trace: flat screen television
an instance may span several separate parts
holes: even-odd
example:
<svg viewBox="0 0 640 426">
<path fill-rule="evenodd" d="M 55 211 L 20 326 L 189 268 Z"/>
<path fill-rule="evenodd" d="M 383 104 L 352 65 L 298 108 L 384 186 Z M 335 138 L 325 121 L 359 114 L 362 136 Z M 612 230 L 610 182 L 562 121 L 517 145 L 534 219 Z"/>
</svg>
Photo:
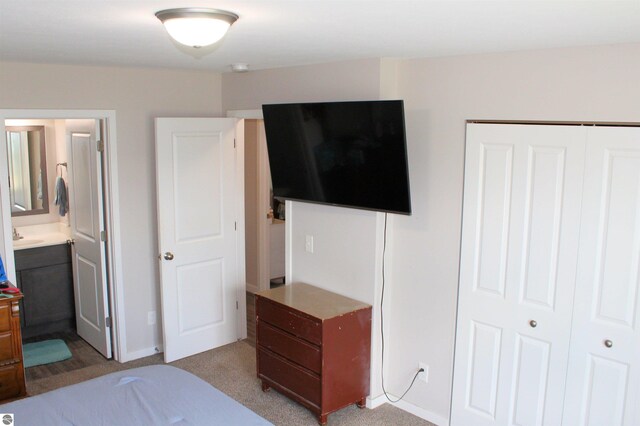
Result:
<svg viewBox="0 0 640 426">
<path fill-rule="evenodd" d="M 286 199 L 394 213 L 411 214 L 411 210 L 403 102 L 399 100 L 385 101 L 367 101 L 345 102 L 278 104 L 262 105 L 274 196 Z"/>
</svg>

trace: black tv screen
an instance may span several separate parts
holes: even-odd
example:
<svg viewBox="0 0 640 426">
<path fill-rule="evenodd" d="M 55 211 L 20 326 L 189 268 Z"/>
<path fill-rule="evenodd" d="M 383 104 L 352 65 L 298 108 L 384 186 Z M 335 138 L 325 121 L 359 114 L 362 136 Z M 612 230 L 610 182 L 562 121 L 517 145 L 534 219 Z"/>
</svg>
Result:
<svg viewBox="0 0 640 426">
<path fill-rule="evenodd" d="M 403 103 L 399 100 L 387 101 L 373 101 L 279 104 L 262 105 L 274 196 L 286 199 L 405 214 L 411 213 Z"/>
</svg>

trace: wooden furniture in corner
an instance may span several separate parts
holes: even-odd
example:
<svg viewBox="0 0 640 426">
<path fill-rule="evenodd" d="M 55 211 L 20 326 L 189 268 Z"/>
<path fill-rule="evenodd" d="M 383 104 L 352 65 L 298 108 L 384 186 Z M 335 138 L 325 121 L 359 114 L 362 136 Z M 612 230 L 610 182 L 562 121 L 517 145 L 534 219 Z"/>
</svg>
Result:
<svg viewBox="0 0 640 426">
<path fill-rule="evenodd" d="M 25 377 L 23 364 L 22 343 L 20 323 L 20 314 L 19 301 L 24 297 L 19 293 L 15 293 L 12 298 L 0 298 L 0 401 L 17 398 L 26 395 Z"/>
<path fill-rule="evenodd" d="M 272 388 L 305 406 L 317 415 L 320 424 L 326 424 L 328 414 L 354 403 L 361 408 L 365 406 L 370 384 L 371 309 L 370 305 L 302 283 L 295 283 L 256 294 L 256 328 L 257 374 L 262 383 L 263 392 Z"/>
</svg>

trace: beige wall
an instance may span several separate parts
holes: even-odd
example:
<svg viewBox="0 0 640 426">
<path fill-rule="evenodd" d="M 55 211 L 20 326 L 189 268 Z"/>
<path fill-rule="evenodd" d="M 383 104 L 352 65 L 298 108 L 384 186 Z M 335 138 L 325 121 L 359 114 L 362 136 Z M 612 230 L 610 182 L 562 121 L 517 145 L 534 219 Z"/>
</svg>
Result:
<svg viewBox="0 0 640 426">
<path fill-rule="evenodd" d="M 225 111 L 232 110 L 260 109 L 263 103 L 281 103 L 305 101 L 363 100 L 376 99 L 379 93 L 380 79 L 380 59 L 367 59 L 364 60 L 256 71 L 248 73 L 225 73 L 222 77 L 222 87 L 223 107 Z"/>
<path fill-rule="evenodd" d="M 126 68 L 10 63 L 0 63 L 0 109 L 94 109 L 115 110 L 117 125 L 119 189 L 121 211 L 122 263 L 124 278 L 127 351 L 133 356 L 141 356 L 162 343 L 160 324 L 147 326 L 147 311 L 159 312 L 159 288 L 157 260 L 157 238 L 154 137 L 153 118 L 165 116 L 221 116 L 221 97 L 220 76 L 214 73 Z"/>
<path fill-rule="evenodd" d="M 411 217 L 391 215 L 389 224 L 388 271 L 385 318 L 388 323 L 385 382 L 389 392 L 400 395 L 420 361 L 430 365 L 429 384 L 417 383 L 405 398 L 420 415 L 435 420 L 447 419 L 449 413 L 456 307 L 464 157 L 464 128 L 466 119 L 500 119 L 640 122 L 640 44 L 389 62 L 385 60 L 368 60 L 222 75 L 169 71 L 44 65 L 0 64 L 0 108 L 116 109 L 118 120 L 118 155 L 123 227 L 124 268 L 127 305 L 127 341 L 132 350 L 145 350 L 160 341 L 159 328 L 146 326 L 146 312 L 158 305 L 156 253 L 155 184 L 152 116 L 212 116 L 231 109 L 255 109 L 268 102 L 378 99 L 398 94 L 405 102 L 413 213 Z M 334 290 L 375 304 L 380 287 L 377 278 L 380 220 L 375 213 L 294 203 L 291 224 L 292 275 L 322 284 Z M 315 255 L 304 254 L 304 235 L 317 235 Z M 374 397 L 378 391 L 379 366 L 374 362 L 373 381 Z M 137 206 L 134 212 L 124 207 Z"/>
<path fill-rule="evenodd" d="M 386 349 L 385 354 L 385 386 L 393 395 L 400 395 L 408 385 L 420 361 L 430 365 L 429 384 L 417 382 L 405 398 L 404 407 L 439 424 L 446 424 L 449 414 L 457 297 L 464 159 L 465 119 L 482 119 L 604 121 L 640 122 L 640 44 L 396 61 L 383 59 L 255 72 L 242 75 L 223 74 L 223 109 L 258 109 L 261 103 L 326 100 L 391 98 L 404 98 L 413 212 L 412 216 L 390 215 L 385 308 Z M 293 202 L 291 259 L 293 275 L 371 303 L 379 294 L 378 272 L 379 228 L 373 213 Z M 316 234 L 316 254 L 304 253 L 304 234 Z M 378 396 L 380 366 L 374 363 L 372 374 L 372 396 Z"/>
<path fill-rule="evenodd" d="M 404 61 L 399 68 L 399 94 L 405 101 L 413 216 L 396 218 L 393 229 L 395 242 L 391 248 L 393 269 L 390 285 L 394 287 L 390 318 L 392 325 L 388 344 L 392 349 L 389 359 L 395 373 L 389 375 L 389 386 L 394 392 L 402 387 L 419 361 L 430 365 L 429 384 L 418 383 L 406 397 L 407 401 L 442 416 L 448 416 L 450 400 L 458 279 L 464 159 L 465 119 L 640 122 L 640 44 L 567 49 Z"/>
<path fill-rule="evenodd" d="M 374 212 L 289 201 L 290 209 L 286 223 L 289 242 L 288 281 L 303 281 L 369 303 L 373 305 L 373 325 L 371 387 L 371 397 L 383 402 L 381 381 L 380 312 L 379 306 L 381 290 L 380 269 L 382 243 L 383 216 Z M 222 74 L 223 96 L 223 110 L 260 108 L 262 103 L 297 102 L 394 98 L 397 93 L 399 65 L 397 61 L 375 59 L 252 72 L 244 74 Z M 394 296 L 396 283 L 387 280 L 385 292 L 385 330 L 389 330 L 390 303 Z M 402 393 L 401 389 L 388 386 L 400 369 L 387 359 L 385 366 L 385 382 L 389 391 L 397 395 Z M 314 237 L 314 253 L 305 252 L 306 235 Z M 389 215 L 389 244 L 393 241 L 393 229 L 394 215 Z M 390 253 L 387 252 L 387 279 L 391 268 Z M 387 344 L 385 354 L 387 358 L 395 349 Z"/>
<path fill-rule="evenodd" d="M 376 277 L 378 245 L 377 230 L 380 226 L 379 217 L 373 212 L 295 202 L 290 204 L 286 222 L 289 251 L 287 279 L 291 281 L 303 281 L 376 305 L 378 292 Z M 280 103 L 284 102 L 379 99 L 381 92 L 381 61 L 377 59 L 364 60 L 259 71 L 242 74 L 222 74 L 223 110 L 248 109 L 259 109 L 263 103 Z M 379 372 L 380 353 L 377 339 L 373 344 L 372 394 L 380 395 Z M 314 254 L 307 253 L 305 249 L 305 239 L 307 235 L 314 236 Z M 377 311 L 377 307 L 374 311 L 374 327 L 377 331 Z"/>
</svg>

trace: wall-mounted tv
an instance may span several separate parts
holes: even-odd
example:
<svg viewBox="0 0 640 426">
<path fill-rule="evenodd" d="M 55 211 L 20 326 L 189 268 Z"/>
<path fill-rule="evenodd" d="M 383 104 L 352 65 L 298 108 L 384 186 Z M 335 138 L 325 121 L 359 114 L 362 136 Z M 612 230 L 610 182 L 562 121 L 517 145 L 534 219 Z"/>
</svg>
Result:
<svg viewBox="0 0 640 426">
<path fill-rule="evenodd" d="M 263 112 L 274 196 L 285 199 L 404 214 L 411 214 L 403 100 L 386 101 L 367 101 L 345 102 L 278 104 L 263 105 Z"/>
</svg>

